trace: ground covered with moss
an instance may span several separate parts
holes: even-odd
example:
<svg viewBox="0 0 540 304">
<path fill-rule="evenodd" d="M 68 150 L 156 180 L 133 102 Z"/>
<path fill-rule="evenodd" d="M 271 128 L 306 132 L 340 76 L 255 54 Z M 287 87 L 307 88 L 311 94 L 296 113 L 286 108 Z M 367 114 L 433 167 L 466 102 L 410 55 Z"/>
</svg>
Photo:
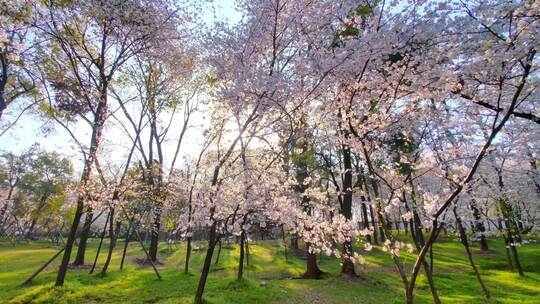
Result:
<svg viewBox="0 0 540 304">
<path fill-rule="evenodd" d="M 144 254 L 137 243 L 131 243 L 128 252 L 128 261 L 123 270 L 119 269 L 122 240 L 118 245 L 109 273 L 103 277 L 98 272 L 89 275 L 87 269 L 69 270 L 65 287 L 54 288 L 55 273 L 59 260 L 52 264 L 29 286 L 20 286 L 25 279 L 59 249 L 46 241 L 20 242 L 14 246 L 5 240 L 0 245 L 0 303 L 191 303 L 195 292 L 205 252 L 201 250 L 193 252 L 190 273 L 184 274 L 183 270 L 185 247 L 183 242 L 169 248 L 166 244 L 162 244 L 160 255 L 162 263 L 159 268 L 163 280 L 158 280 L 150 267 L 138 265 L 135 261 Z M 286 255 L 282 243 L 274 241 L 255 241 L 250 246 L 249 264 L 246 268 L 244 281 L 236 281 L 239 250 L 235 245 L 224 246 L 218 264 L 214 264 L 208 280 L 205 296 L 207 303 L 304 303 L 315 304 L 338 303 L 404 303 L 403 288 L 389 255 L 375 246 L 374 250 L 366 254 L 366 264 L 363 268 L 361 277 L 353 279 L 342 278 L 339 274 L 340 267 L 338 259 L 327 257 L 320 257 L 320 267 L 326 273 L 321 280 L 310 280 L 300 279 L 306 263 L 301 257 Z M 519 248 L 520 257 L 525 273 L 525 278 L 508 271 L 502 240 L 490 240 L 490 245 L 493 250 L 490 254 L 479 254 L 477 247 L 473 248 L 478 266 L 495 303 L 540 303 L 540 242 L 534 241 Z M 448 237 L 434 246 L 434 263 L 435 283 L 443 303 L 484 303 L 479 286 L 467 260 L 463 246 L 452 237 Z M 431 303 L 431 295 L 424 276 L 420 276 L 415 295 L 416 303 Z M 91 239 L 86 261 L 92 261 L 99 241 Z M 404 254 L 406 268 L 410 268 L 414 257 Z M 105 254 L 101 254 L 99 262 L 104 263 Z"/>
</svg>

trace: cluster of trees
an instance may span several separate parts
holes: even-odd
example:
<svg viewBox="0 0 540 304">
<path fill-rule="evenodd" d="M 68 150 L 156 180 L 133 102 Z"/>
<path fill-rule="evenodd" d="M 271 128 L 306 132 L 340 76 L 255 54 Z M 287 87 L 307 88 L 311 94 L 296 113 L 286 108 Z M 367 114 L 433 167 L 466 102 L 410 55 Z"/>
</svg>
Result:
<svg viewBox="0 0 540 304">
<path fill-rule="evenodd" d="M 0 187 L 2 191 L 2 205 L 0 209 L 0 235 L 5 235 L 22 239 L 31 239 L 38 234 L 49 237 L 54 241 L 59 241 L 64 226 L 69 216 L 69 208 L 65 209 L 68 193 L 67 188 L 71 184 L 72 166 L 70 161 L 56 153 L 49 153 L 41 149 L 37 144 L 19 156 L 12 153 L 3 153 L 0 157 Z"/>
<path fill-rule="evenodd" d="M 372 243 L 381 243 L 394 261 L 408 303 L 413 303 L 416 278 L 424 270 L 435 302 L 439 302 L 431 267 L 432 247 L 442 230 L 452 229 L 459 234 L 486 297 L 490 297 L 470 255 L 470 235 L 481 243 L 482 250 L 489 250 L 487 238 L 491 233 L 505 237 L 509 267 L 522 274 L 517 249 L 524 234 L 537 229 L 540 196 L 539 153 L 539 88 L 540 4 L 536 1 L 337 1 L 265 0 L 237 2 L 242 19 L 234 24 L 219 22 L 209 25 L 196 12 L 204 8 L 190 2 L 166 1 L 59 1 L 39 2 L 20 0 L 1 3 L 0 50 L 1 68 L 0 99 L 2 110 L 16 102 L 36 104 L 40 116 L 70 134 L 83 162 L 72 205 L 73 215 L 63 253 L 56 284 L 63 285 L 75 242 L 79 238 L 74 264 L 83 265 L 90 228 L 101 214 L 108 214 L 102 235 L 110 234 L 109 256 L 102 272 L 106 273 L 118 236 L 117 221 L 127 225 L 126 241 L 143 226 L 152 231 L 146 260 L 155 263 L 161 231 L 188 242 L 184 270 L 188 271 L 194 233 L 204 231 L 207 251 L 195 299 L 200 304 L 216 247 L 228 235 L 237 235 L 241 248 L 238 277 L 242 278 L 247 235 L 254 231 L 281 231 L 283 239 L 288 235 L 291 251 L 299 252 L 299 240 L 305 244 L 307 279 L 321 276 L 315 255 L 322 253 L 342 258 L 342 273 L 352 277 Z M 48 201 L 61 203 L 65 197 L 60 175 L 69 175 L 69 164 L 56 170 L 49 159 L 53 173 L 33 170 L 27 186 L 21 180 L 17 196 L 27 196 L 30 203 L 29 235 Z M 203 139 L 190 158 L 182 158 L 184 137 L 196 128 Z M 417 259 L 408 273 L 399 250 L 417 251 Z M 21 207 L 10 196 L 1 213 L 15 215 Z M 6 155 L 6 190 L 15 187 L 10 162 Z M 118 162 L 109 160 L 109 152 L 121 149 L 126 153 Z M 405 244 L 399 239 L 402 229 L 411 234 L 413 244 Z M 49 173 L 55 176 L 55 186 L 40 184 Z"/>
</svg>

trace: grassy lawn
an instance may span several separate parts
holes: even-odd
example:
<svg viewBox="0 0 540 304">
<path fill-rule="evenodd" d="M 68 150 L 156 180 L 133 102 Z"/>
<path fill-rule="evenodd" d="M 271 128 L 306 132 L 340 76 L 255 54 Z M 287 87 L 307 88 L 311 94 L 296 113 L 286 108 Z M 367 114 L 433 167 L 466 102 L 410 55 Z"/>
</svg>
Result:
<svg viewBox="0 0 540 304">
<path fill-rule="evenodd" d="M 183 274 L 185 246 L 179 243 L 170 253 L 166 244 L 162 244 L 160 256 L 163 263 L 159 270 L 164 279 L 158 281 L 151 267 L 137 266 L 133 260 L 144 255 L 138 244 L 134 242 L 129 245 L 127 266 L 121 272 L 119 268 L 122 240 L 118 245 L 109 273 L 103 278 L 98 271 L 90 276 L 87 270 L 69 270 L 64 288 L 52 288 L 59 259 L 43 272 L 30 287 L 20 287 L 21 283 L 59 249 L 43 241 L 12 245 L 8 242 L 0 242 L 0 303 L 191 303 L 204 257 L 205 250 L 193 251 L 190 274 Z M 304 261 L 296 257 L 285 257 L 283 247 L 278 242 L 266 241 L 251 244 L 249 262 L 245 272 L 246 281 L 237 282 L 235 278 L 239 251 L 236 246 L 224 246 L 219 263 L 213 267 L 208 280 L 205 295 L 208 303 L 305 303 L 314 304 L 337 303 L 403 303 L 402 285 L 394 269 L 390 256 L 377 248 L 366 254 L 367 263 L 363 269 L 363 277 L 358 279 L 344 279 L 339 276 L 340 262 L 334 258 L 323 257 L 320 262 L 321 269 L 327 273 L 322 280 L 310 280 L 298 279 L 304 270 Z M 522 278 L 506 269 L 503 243 L 499 240 L 490 240 L 490 247 L 496 252 L 486 255 L 475 254 L 475 260 L 494 299 L 492 303 L 540 303 L 540 243 L 527 244 L 518 248 L 526 277 Z M 453 239 L 436 243 L 434 250 L 435 260 L 434 266 L 435 282 L 443 303 L 483 303 L 481 291 L 468 263 L 462 245 Z M 416 303 L 431 303 L 431 297 L 425 276 L 420 276 L 417 282 Z M 93 261 L 98 241 L 90 240 L 87 262 Z M 406 268 L 411 268 L 413 257 L 404 255 Z M 99 259 L 102 264 L 105 259 L 105 252 Z"/>
</svg>

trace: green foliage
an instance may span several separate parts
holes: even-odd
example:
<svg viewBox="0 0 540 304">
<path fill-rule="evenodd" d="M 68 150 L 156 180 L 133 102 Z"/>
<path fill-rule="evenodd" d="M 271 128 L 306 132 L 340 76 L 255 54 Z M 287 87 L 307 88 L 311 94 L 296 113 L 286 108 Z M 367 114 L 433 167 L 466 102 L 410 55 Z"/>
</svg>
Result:
<svg viewBox="0 0 540 304">
<path fill-rule="evenodd" d="M 372 9 L 370 5 L 360 5 L 358 6 L 350 11 L 349 11 L 348 15 L 349 17 L 360 16 L 364 17 L 367 16 L 372 13 Z"/>
<path fill-rule="evenodd" d="M 407 162 L 402 159 L 404 156 L 409 155 L 413 153 L 418 149 L 418 145 L 413 138 L 405 136 L 403 133 L 399 132 L 392 137 L 388 144 L 394 156 L 391 158 L 397 167 L 399 173 L 403 175 L 407 175 L 412 172 L 413 168 L 411 163 Z"/>
<path fill-rule="evenodd" d="M 292 153 L 290 158 L 291 162 L 297 166 L 305 166 L 309 168 L 311 168 L 315 166 L 315 153 L 313 147 L 309 147 L 311 148 L 308 148 L 304 151 L 298 152 L 294 152 Z"/>
</svg>

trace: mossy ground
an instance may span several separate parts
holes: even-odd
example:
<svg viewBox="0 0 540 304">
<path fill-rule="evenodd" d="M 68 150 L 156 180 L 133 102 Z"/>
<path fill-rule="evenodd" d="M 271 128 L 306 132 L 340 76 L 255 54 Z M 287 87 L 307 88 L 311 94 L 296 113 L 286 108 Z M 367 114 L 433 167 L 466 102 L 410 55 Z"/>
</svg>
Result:
<svg viewBox="0 0 540 304">
<path fill-rule="evenodd" d="M 162 263 L 159 270 L 164 279 L 158 280 L 150 267 L 136 265 L 133 261 L 144 254 L 136 242 L 130 244 L 125 269 L 119 270 L 121 248 L 124 241 L 119 242 L 109 273 L 103 278 L 98 271 L 90 276 L 87 270 L 69 270 L 64 288 L 54 288 L 55 273 L 59 260 L 50 266 L 28 287 L 19 286 L 27 277 L 59 249 L 46 241 L 24 242 L 13 245 L 3 240 L 0 244 L 0 303 L 192 303 L 204 257 L 205 250 L 193 251 L 189 275 L 183 273 L 185 247 L 182 242 L 169 250 L 164 242 L 159 252 Z M 236 277 L 239 249 L 233 245 L 223 247 L 218 265 L 213 265 L 206 288 L 205 298 L 208 303 L 304 303 L 315 304 L 338 303 L 403 303 L 403 289 L 402 284 L 394 269 L 389 255 L 376 248 L 371 252 L 365 254 L 367 262 L 360 279 L 344 279 L 339 274 L 340 267 L 338 259 L 321 256 L 320 265 L 325 274 L 322 280 L 305 280 L 300 278 L 305 266 L 302 259 L 291 255 L 285 256 L 282 243 L 274 241 L 257 241 L 250 245 L 249 265 L 245 269 L 245 280 L 238 282 Z M 532 243 L 519 247 L 519 253 L 526 277 L 521 277 L 507 270 L 502 240 L 490 240 L 490 245 L 494 252 L 486 255 L 475 254 L 475 259 L 488 288 L 492 294 L 494 303 L 540 303 L 540 243 Z M 479 286 L 469 265 L 462 245 L 449 236 L 447 239 L 437 243 L 434 250 L 435 261 L 434 266 L 435 282 L 443 303 L 484 303 Z M 415 298 L 417 303 L 431 303 L 431 296 L 425 277 L 421 275 L 418 280 Z M 93 261 L 98 241 L 93 238 L 88 247 L 87 262 Z M 414 257 L 404 254 L 406 268 L 410 268 Z M 106 256 L 104 252 L 99 260 L 102 264 Z"/>
</svg>

